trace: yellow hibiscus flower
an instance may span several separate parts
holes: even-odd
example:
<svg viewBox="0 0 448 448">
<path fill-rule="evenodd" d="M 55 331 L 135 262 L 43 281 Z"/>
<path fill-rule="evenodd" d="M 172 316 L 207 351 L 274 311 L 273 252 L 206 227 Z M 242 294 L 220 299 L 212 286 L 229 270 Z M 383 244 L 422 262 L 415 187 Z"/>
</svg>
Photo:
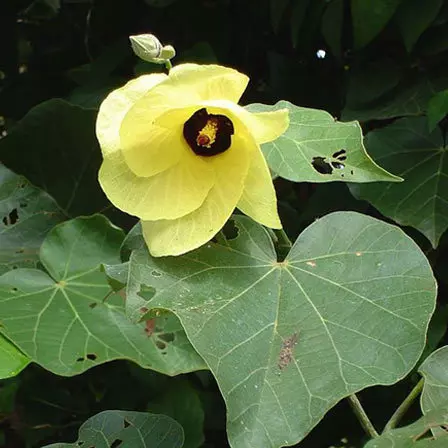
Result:
<svg viewBox="0 0 448 448">
<path fill-rule="evenodd" d="M 237 104 L 248 83 L 248 77 L 232 69 L 215 65 L 182 64 L 173 68 L 168 75 L 162 74 L 143 75 L 109 94 L 100 107 L 96 129 L 104 159 L 99 174 L 99 181 L 106 195 L 117 208 L 140 218 L 144 237 L 152 256 L 180 255 L 196 248 L 207 242 L 219 232 L 236 207 L 259 223 L 272 228 L 281 228 L 277 210 L 276 196 L 269 170 L 259 145 L 274 140 L 285 131 L 289 123 L 287 109 L 264 113 L 250 113 Z"/>
</svg>

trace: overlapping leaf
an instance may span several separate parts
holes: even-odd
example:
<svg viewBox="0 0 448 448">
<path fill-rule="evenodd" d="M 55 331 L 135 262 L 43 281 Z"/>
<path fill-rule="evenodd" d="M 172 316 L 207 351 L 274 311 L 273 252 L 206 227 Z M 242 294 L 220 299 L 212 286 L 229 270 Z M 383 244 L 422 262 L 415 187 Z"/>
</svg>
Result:
<svg viewBox="0 0 448 448">
<path fill-rule="evenodd" d="M 391 19 L 402 0 L 351 0 L 351 10 L 353 26 L 354 42 L 356 48 L 360 48 L 366 45 L 378 35 Z"/>
<path fill-rule="evenodd" d="M 410 52 L 422 33 L 428 28 L 438 15 L 438 13 L 444 2 L 443 0 L 430 0 L 423 2 L 419 0 L 409 0 L 402 3 L 398 9 L 396 19 L 406 47 L 409 52 Z"/>
<path fill-rule="evenodd" d="M 428 113 L 427 111 L 429 130 L 430 132 L 434 130 L 439 122 L 448 114 L 448 89 L 443 91 L 442 91 L 432 97 L 428 104 Z"/>
<path fill-rule="evenodd" d="M 168 309 L 179 317 L 190 341 L 215 375 L 227 405 L 227 429 L 232 448 L 271 448 L 294 444 L 301 440 L 334 404 L 351 393 L 373 384 L 391 384 L 403 377 L 417 361 L 424 347 L 426 329 L 435 304 L 435 282 L 427 260 L 417 246 L 399 229 L 374 219 L 355 213 L 334 213 L 316 222 L 302 233 L 284 262 L 278 262 L 269 236 L 263 228 L 245 217 L 235 217 L 239 235 L 225 245 L 210 244 L 185 256 L 173 258 L 151 258 L 145 249 L 136 250 L 131 254 L 127 306 L 129 315 L 137 320 L 150 309 Z M 142 298 L 141 289 L 152 287 L 156 295 L 149 301 Z"/>
<path fill-rule="evenodd" d="M 21 352 L 2 336 L 0 334 L 0 379 L 11 377 L 16 375 L 27 366 L 30 360 L 25 356 Z"/>
<path fill-rule="evenodd" d="M 421 398 L 421 406 L 424 413 L 426 413 L 448 403 L 448 346 L 444 346 L 431 354 L 418 369 L 425 379 L 423 392 Z"/>
<path fill-rule="evenodd" d="M 433 428 L 442 425 L 448 424 L 448 406 L 432 411 L 411 425 L 386 432 L 379 437 L 374 439 L 367 443 L 364 448 L 446 448 L 448 445 L 448 433 L 443 434 L 438 438 L 428 437 L 428 432 Z"/>
<path fill-rule="evenodd" d="M 406 225 L 414 227 L 424 234 L 430 241 L 433 247 L 437 246 L 440 238 L 448 226 L 448 166 L 447 149 L 444 143 L 442 132 L 438 129 L 431 133 L 428 132 L 427 120 L 421 117 L 401 119 L 386 127 L 369 133 L 366 140 L 366 145 L 372 156 L 386 167 L 404 178 L 404 183 L 375 184 L 366 186 L 350 184 L 350 189 L 358 198 L 367 200 L 383 214 L 389 217 L 401 225 Z"/>
<path fill-rule="evenodd" d="M 26 179 L 12 172 L 0 163 L 0 274 L 18 266 L 34 266 L 38 260 L 38 254 L 42 241 L 49 230 L 64 219 L 63 214 L 53 199 L 46 193 L 30 185 Z"/>
<path fill-rule="evenodd" d="M 141 365 L 170 375 L 204 368 L 203 362 L 188 342 L 178 322 L 161 317 L 155 326 L 131 323 L 124 314 L 122 296 L 113 293 L 100 267 L 102 263 L 119 264 L 119 251 L 123 238 L 122 232 L 113 226 L 101 215 L 90 218 L 79 218 L 57 226 L 48 235 L 41 248 L 40 259 L 48 272 L 32 269 L 19 269 L 10 271 L 0 277 L 0 330 L 30 358 L 47 369 L 62 375 L 72 375 L 83 371 L 95 365 L 119 358 L 130 359 Z"/>
<path fill-rule="evenodd" d="M 365 121 L 377 119 L 386 119 L 407 116 L 417 116 L 423 114 L 426 110 L 430 98 L 440 91 L 448 87 L 448 79 L 442 76 L 432 77 L 420 74 L 417 78 L 413 80 L 411 75 L 407 76 L 394 90 L 385 92 L 385 94 L 366 104 L 356 104 L 356 102 L 348 103 L 342 113 L 342 118 L 344 121 L 353 120 Z M 350 93 L 351 98 L 362 97 L 365 95 L 357 89 L 355 83 L 355 90 Z M 371 85 L 365 87 L 370 90 Z"/>
<path fill-rule="evenodd" d="M 108 203 L 98 184 L 97 174 L 102 156 L 96 140 L 94 129 L 96 111 L 83 109 L 59 99 L 53 99 L 35 106 L 6 137 L 0 140 L 0 159 L 7 167 L 24 176 L 36 186 L 48 192 L 68 215 L 88 214 L 99 211 Z"/>
<path fill-rule="evenodd" d="M 182 448 L 198 448 L 203 446 L 204 442 L 203 425 L 204 427 L 204 413 L 198 392 L 194 389 L 188 381 L 180 379 L 175 382 L 170 382 L 170 386 L 158 396 L 155 399 L 151 400 L 146 408 L 150 412 L 167 415 L 171 417 L 181 424 L 184 430 L 184 434 L 185 440 Z"/>
<path fill-rule="evenodd" d="M 281 101 L 272 107 L 261 104 L 252 104 L 246 108 L 252 112 L 263 112 L 285 108 L 289 109 L 290 125 L 286 132 L 278 139 L 261 147 L 271 169 L 280 176 L 293 181 L 320 182 L 338 181 L 359 182 L 386 181 L 395 182 L 401 179 L 384 170 L 374 163 L 364 149 L 361 129 L 358 123 L 354 122 L 348 123 L 336 122 L 332 116 L 325 111 L 298 107 L 286 101 Z"/>
<path fill-rule="evenodd" d="M 169 417 L 164 415 L 157 415 L 139 412 L 112 410 L 108 411 L 104 411 L 88 419 L 80 428 L 78 441 L 74 443 L 59 443 L 48 445 L 43 448 L 77 448 L 81 446 L 100 448 L 122 447 L 131 448 L 182 448 L 184 439 L 182 427 L 176 421 Z"/>
</svg>

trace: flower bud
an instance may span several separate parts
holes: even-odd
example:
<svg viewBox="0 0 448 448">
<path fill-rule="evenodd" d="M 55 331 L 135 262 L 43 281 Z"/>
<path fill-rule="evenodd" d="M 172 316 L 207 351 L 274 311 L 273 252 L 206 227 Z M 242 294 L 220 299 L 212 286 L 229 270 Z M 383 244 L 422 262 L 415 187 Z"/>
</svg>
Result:
<svg viewBox="0 0 448 448">
<path fill-rule="evenodd" d="M 174 48 L 171 45 L 163 46 L 157 38 L 157 37 L 151 34 L 140 34 L 142 35 L 130 36 L 131 45 L 134 52 L 138 57 L 145 61 L 153 63 L 162 64 L 174 57 L 176 53 Z"/>
</svg>

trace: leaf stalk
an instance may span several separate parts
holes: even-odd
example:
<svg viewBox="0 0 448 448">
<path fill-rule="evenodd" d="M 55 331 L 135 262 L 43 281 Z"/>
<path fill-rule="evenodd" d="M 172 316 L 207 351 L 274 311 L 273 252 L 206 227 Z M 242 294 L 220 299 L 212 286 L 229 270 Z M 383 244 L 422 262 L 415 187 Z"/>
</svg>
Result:
<svg viewBox="0 0 448 448">
<path fill-rule="evenodd" d="M 378 433 L 367 415 L 358 398 L 355 393 L 347 397 L 351 406 L 353 411 L 361 425 L 367 434 L 372 438 L 380 437 Z"/>
<path fill-rule="evenodd" d="M 407 411 L 415 400 L 420 394 L 423 388 L 424 380 L 422 377 L 420 380 L 411 391 L 409 394 L 396 410 L 392 416 L 386 424 L 383 430 L 383 434 L 384 433 L 391 430 L 396 427 L 398 423 L 402 418 Z"/>
</svg>

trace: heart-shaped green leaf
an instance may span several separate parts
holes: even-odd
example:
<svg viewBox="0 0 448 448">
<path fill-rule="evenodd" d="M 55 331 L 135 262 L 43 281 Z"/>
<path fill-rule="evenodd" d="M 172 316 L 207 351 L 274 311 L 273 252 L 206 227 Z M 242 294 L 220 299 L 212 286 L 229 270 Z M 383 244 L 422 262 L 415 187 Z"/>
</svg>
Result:
<svg viewBox="0 0 448 448">
<path fill-rule="evenodd" d="M 375 184 L 366 186 L 350 184 L 350 189 L 357 198 L 367 200 L 381 212 L 401 225 L 407 225 L 416 228 L 426 236 L 435 248 L 438 244 L 440 238 L 448 226 L 448 159 L 446 155 L 447 149 L 444 144 L 442 132 L 437 128 L 433 133 L 428 133 L 428 125 L 425 117 L 401 119 L 386 127 L 370 132 L 366 139 L 366 145 L 374 158 L 380 161 L 388 169 L 392 170 L 404 178 L 404 183 Z"/>
<path fill-rule="evenodd" d="M 90 418 L 80 427 L 78 441 L 74 443 L 59 443 L 48 445 L 42 448 L 78 448 L 82 446 L 96 448 L 109 448 L 113 447 L 134 448 L 182 448 L 184 439 L 182 427 L 174 420 L 167 416 L 138 412 L 114 410 L 101 412 Z"/>
<path fill-rule="evenodd" d="M 19 269 L 10 271 L 0 277 L 0 330 L 35 362 L 56 373 L 63 375 L 75 375 L 95 365 L 119 358 L 130 359 L 144 367 L 153 369 L 171 375 L 205 368 L 204 363 L 188 342 L 177 319 L 173 318 L 159 319 L 157 328 L 144 323 L 136 324 L 129 321 L 124 313 L 123 297 L 119 294 L 113 294 L 105 276 L 100 267 L 101 263 L 116 264 L 120 263 L 119 252 L 123 237 L 123 233 L 100 214 L 89 218 L 78 218 L 55 227 L 47 236 L 41 248 L 40 259 L 48 272 L 32 269 Z"/>
<path fill-rule="evenodd" d="M 352 393 L 374 384 L 392 384 L 407 374 L 419 358 L 425 344 L 425 333 L 435 305 L 436 284 L 427 260 L 416 244 L 398 228 L 358 213 L 340 212 L 328 215 L 314 223 L 301 234 L 284 262 L 278 262 L 269 234 L 262 227 L 245 217 L 234 217 L 239 236 L 222 245 L 210 244 L 181 257 L 151 258 L 146 250 L 134 250 L 130 259 L 127 308 L 130 316 L 138 320 L 149 309 L 168 309 L 179 317 L 190 341 L 207 363 L 217 380 L 227 405 L 227 428 L 232 448 L 271 448 L 294 444 L 301 440 L 338 401 Z M 144 299 L 140 292 L 143 287 L 153 287 L 156 293 L 150 301 Z"/>
<path fill-rule="evenodd" d="M 252 112 L 267 112 L 285 108 L 289 110 L 290 124 L 285 133 L 273 142 L 262 145 L 262 150 L 271 169 L 280 176 L 289 180 L 305 182 L 326 182 L 335 181 L 362 182 L 384 181 L 395 182 L 402 180 L 387 172 L 374 163 L 365 150 L 360 125 L 356 122 L 344 123 L 338 122 L 327 112 L 320 110 L 298 107 L 286 101 L 281 101 L 272 107 L 262 104 L 251 104 L 246 108 Z"/>
<path fill-rule="evenodd" d="M 15 347 L 0 334 L 0 379 L 8 378 L 16 375 L 27 366 L 30 360 L 25 356 Z"/>
<path fill-rule="evenodd" d="M 402 0 L 351 0 L 351 9 L 353 28 L 354 40 L 355 48 L 360 48 L 366 45 L 378 35 L 387 24 L 392 17 Z"/>
<path fill-rule="evenodd" d="M 46 193 L 33 186 L 24 178 L 15 174 L 0 163 L 0 274 L 14 268 L 21 266 L 34 267 L 38 259 L 38 254 L 42 241 L 49 230 L 65 218 L 53 199 Z"/>
<path fill-rule="evenodd" d="M 444 0 L 428 0 L 424 2 L 420 0 L 407 0 L 401 4 L 397 11 L 396 20 L 404 41 L 407 51 L 410 52 L 421 35 L 431 24 L 437 16 L 441 7 L 444 3 Z"/>
</svg>

